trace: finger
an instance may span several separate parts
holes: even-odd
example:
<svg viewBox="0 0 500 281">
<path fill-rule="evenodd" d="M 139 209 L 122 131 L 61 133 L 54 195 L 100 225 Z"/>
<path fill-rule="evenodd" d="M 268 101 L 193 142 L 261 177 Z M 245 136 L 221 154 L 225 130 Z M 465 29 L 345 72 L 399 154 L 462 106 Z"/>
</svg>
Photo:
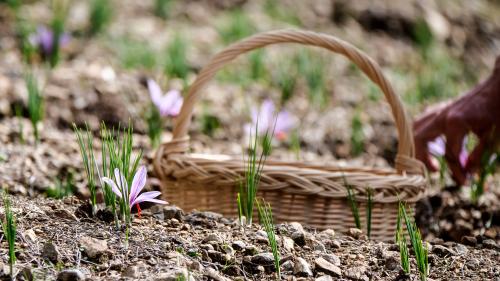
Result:
<svg viewBox="0 0 500 281">
<path fill-rule="evenodd" d="M 463 185 L 466 179 L 466 173 L 464 168 L 460 162 L 460 153 L 462 149 L 463 145 L 463 140 L 467 132 L 465 126 L 462 125 L 460 120 L 453 120 L 449 122 L 445 133 L 446 139 L 446 148 L 445 157 L 447 161 L 448 166 L 452 173 L 452 177 L 458 185 Z"/>
</svg>

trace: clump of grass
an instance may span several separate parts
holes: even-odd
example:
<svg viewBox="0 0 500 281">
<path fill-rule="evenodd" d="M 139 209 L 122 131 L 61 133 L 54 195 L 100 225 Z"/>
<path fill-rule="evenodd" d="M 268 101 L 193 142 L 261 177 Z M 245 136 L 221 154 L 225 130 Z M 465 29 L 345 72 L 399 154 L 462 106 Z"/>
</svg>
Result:
<svg viewBox="0 0 500 281">
<path fill-rule="evenodd" d="M 154 14 L 159 17 L 164 19 L 168 19 L 170 15 L 171 10 L 173 5 L 174 0 L 155 0 L 154 9 Z"/>
<path fill-rule="evenodd" d="M 15 250 L 16 230 L 16 220 L 11 208 L 11 203 L 10 199 L 7 194 L 3 193 L 3 199 L 5 214 L 5 218 L 2 222 L 2 227 L 4 235 L 8 243 L 9 249 L 9 259 L 8 259 L 10 270 L 10 275 L 13 281 L 14 279 L 14 272 L 13 268 L 15 264 L 16 260 Z"/>
<path fill-rule="evenodd" d="M 250 71 L 250 76 L 252 80 L 257 81 L 261 80 L 266 76 L 267 70 L 264 63 L 265 58 L 265 54 L 263 49 L 260 49 L 253 52 L 249 55 Z"/>
<path fill-rule="evenodd" d="M 416 262 L 420 277 L 420 281 L 425 281 L 429 273 L 428 256 L 428 251 L 427 247 L 422 240 L 421 234 L 415 222 L 410 219 L 406 211 L 406 206 L 401 202 L 399 203 L 398 224 L 399 232 L 402 232 L 400 224 L 401 224 L 403 219 L 405 223 L 408 233 L 412 247 L 415 253 Z M 404 237 L 397 237 L 401 241 L 405 239 Z"/>
<path fill-rule="evenodd" d="M 351 152 L 353 156 L 357 156 L 361 154 L 363 152 L 364 148 L 364 141 L 363 124 L 361 118 L 361 117 L 358 111 L 356 111 L 352 118 L 351 123 Z"/>
<path fill-rule="evenodd" d="M 92 207 L 92 214 L 95 215 L 97 211 L 96 186 L 96 173 L 95 168 L 96 164 L 93 147 L 93 136 L 87 124 L 86 125 L 85 131 L 80 130 L 73 122 L 73 128 L 76 136 L 84 166 L 85 171 L 87 179 L 87 182 L 90 194 L 90 203 Z"/>
<path fill-rule="evenodd" d="M 40 138 L 39 135 L 39 124 L 42 120 L 44 115 L 44 104 L 42 92 L 38 85 L 37 81 L 33 74 L 29 73 L 25 75 L 25 81 L 27 89 L 28 95 L 28 109 L 29 117 L 31 122 L 36 143 L 38 143 Z"/>
<path fill-rule="evenodd" d="M 57 178 L 54 186 L 47 189 L 46 193 L 47 197 L 58 199 L 60 199 L 64 198 L 73 194 L 75 190 L 75 186 L 72 172 L 69 172 L 66 178 L 63 179 Z"/>
<path fill-rule="evenodd" d="M 123 38 L 119 38 L 115 40 L 111 43 L 112 47 L 116 49 L 120 60 L 122 65 L 126 68 L 130 69 L 141 68 L 150 70 L 156 67 L 158 67 L 159 63 L 158 59 L 159 55 L 147 44 L 144 42 L 139 42 L 125 37 Z"/>
<path fill-rule="evenodd" d="M 179 78 L 185 81 L 189 72 L 189 66 L 187 60 L 186 52 L 187 48 L 187 44 L 184 38 L 180 34 L 176 34 L 174 37 L 172 42 L 168 45 L 167 50 L 166 63 L 165 68 L 165 72 L 169 78 L 170 77 Z"/>
<path fill-rule="evenodd" d="M 277 276 L 277 280 L 281 280 L 280 263 L 280 256 L 278 248 L 278 244 L 276 238 L 274 221 L 273 220 L 272 210 L 270 204 L 265 202 L 263 198 L 261 203 L 259 203 L 259 200 L 256 200 L 259 215 L 260 223 L 263 225 L 266 232 L 273 255 L 274 259 L 274 264 Z"/>
<path fill-rule="evenodd" d="M 53 41 L 52 52 L 50 53 L 49 62 L 51 67 L 55 67 L 58 63 L 60 59 L 60 44 L 65 28 L 65 23 L 68 12 L 69 4 L 69 0 L 55 0 L 51 2 L 52 4 L 53 17 L 50 25 L 53 33 Z"/>
<path fill-rule="evenodd" d="M 281 90 L 281 104 L 283 105 L 291 99 L 294 93 L 297 82 L 297 76 L 296 69 L 294 69 L 288 60 L 280 63 L 277 67 L 275 82 L 277 87 Z"/>
<path fill-rule="evenodd" d="M 487 176 L 494 174 L 497 164 L 499 161 L 498 153 L 490 153 L 489 151 L 485 151 L 481 158 L 479 172 L 477 177 L 473 178 L 471 188 L 471 200 L 473 204 L 477 204 L 478 200 L 484 193 L 484 187 L 486 183 Z"/>
<path fill-rule="evenodd" d="M 299 18 L 295 14 L 290 12 L 289 9 L 284 8 L 280 6 L 280 1 L 274 0 L 266 0 L 264 3 L 264 9 L 267 15 L 268 15 L 272 18 L 298 26 L 302 24 Z"/>
<path fill-rule="evenodd" d="M 237 195 L 237 201 L 240 221 L 243 225 L 245 220 L 249 226 L 252 222 L 253 212 L 257 193 L 260 182 L 261 176 L 267 156 L 270 154 L 271 148 L 272 133 L 268 131 L 263 135 L 264 140 L 262 143 L 262 149 L 258 153 L 260 141 L 258 134 L 258 123 L 255 129 L 255 135 L 249 134 L 250 143 L 249 152 L 246 161 L 244 182 L 240 186 L 240 191 Z"/>
<path fill-rule="evenodd" d="M 328 103 L 329 98 L 326 91 L 325 82 L 324 72 L 325 68 L 325 63 L 319 56 L 314 56 L 311 52 L 307 51 L 300 51 L 295 58 L 295 62 L 297 67 L 298 75 L 303 76 L 306 80 L 309 92 L 309 100 L 316 106 L 324 106 Z"/>
<path fill-rule="evenodd" d="M 4 3 L 8 5 L 12 10 L 17 11 L 20 6 L 21 6 L 22 2 L 21 0 L 1 0 L 0 3 Z"/>
<path fill-rule="evenodd" d="M 147 125 L 147 132 L 153 148 L 155 148 L 159 146 L 161 140 L 161 136 L 164 124 L 163 119 L 157 107 L 153 104 L 151 104 L 147 109 L 145 118 Z"/>
<path fill-rule="evenodd" d="M 201 128 L 202 133 L 204 134 L 212 137 L 217 129 L 221 126 L 221 124 L 218 117 L 210 113 L 209 113 L 206 108 L 200 118 Z"/>
<path fill-rule="evenodd" d="M 397 223 L 396 233 L 395 237 L 395 241 L 399 248 L 400 254 L 401 266 L 403 270 L 406 274 L 410 274 L 410 268 L 409 251 L 406 243 L 406 239 L 404 235 L 404 232 L 402 228 L 402 221 L 401 223 L 402 218 L 401 205 L 400 205 L 398 214 Z"/>
<path fill-rule="evenodd" d="M 227 23 L 218 29 L 219 34 L 224 44 L 228 44 L 244 38 L 249 36 L 254 33 L 256 29 L 252 21 L 248 17 L 247 15 L 240 10 L 235 10 L 230 13 L 230 17 Z"/>
<path fill-rule="evenodd" d="M 355 193 L 354 192 L 351 185 L 347 183 L 347 182 L 344 177 L 344 180 L 347 191 L 347 198 L 354 220 L 355 224 L 358 229 L 361 229 L 361 224 L 358 206 Z"/>
<path fill-rule="evenodd" d="M 113 13 L 113 6 L 110 0 L 92 0 L 90 7 L 90 19 L 89 35 L 95 35 L 103 31 L 106 26 L 110 23 Z"/>
<path fill-rule="evenodd" d="M 14 109 L 18 124 L 19 137 L 21 144 L 24 144 L 25 140 L 24 135 L 23 116 L 22 110 L 23 111 L 22 107 L 20 104 L 16 103 L 14 106 Z"/>
</svg>

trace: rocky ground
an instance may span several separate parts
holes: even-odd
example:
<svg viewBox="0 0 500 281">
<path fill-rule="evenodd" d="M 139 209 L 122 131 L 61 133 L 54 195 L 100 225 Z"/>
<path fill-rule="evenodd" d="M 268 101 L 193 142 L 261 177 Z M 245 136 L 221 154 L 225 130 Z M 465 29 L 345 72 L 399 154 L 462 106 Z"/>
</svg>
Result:
<svg viewBox="0 0 500 281">
<path fill-rule="evenodd" d="M 54 200 L 37 197 L 15 197 L 13 204 L 18 223 L 19 238 L 16 269 L 20 280 L 143 280 L 274 280 L 275 276 L 271 251 L 265 231 L 258 225 L 242 228 L 236 220 L 225 218 L 214 212 L 193 212 L 185 214 L 182 210 L 172 206 L 150 208 L 134 219 L 127 248 L 125 244 L 123 230 L 115 228 L 112 217 L 101 211 L 94 217 L 89 217 L 87 204 L 73 197 L 62 200 Z M 276 225 L 281 262 L 282 280 L 417 280 L 416 266 L 413 258 L 411 278 L 402 274 L 399 261 L 399 253 L 397 245 L 368 240 L 360 230 L 351 229 L 346 237 L 331 230 L 318 232 L 294 222 Z M 500 276 L 500 246 L 492 239 L 480 235 L 466 238 L 466 245 L 454 242 L 430 241 L 430 278 L 434 280 L 497 280 Z M 7 246 L 2 242 L 1 256 L 5 256 Z M 4 276 L 8 267 L 3 264 Z"/>
</svg>

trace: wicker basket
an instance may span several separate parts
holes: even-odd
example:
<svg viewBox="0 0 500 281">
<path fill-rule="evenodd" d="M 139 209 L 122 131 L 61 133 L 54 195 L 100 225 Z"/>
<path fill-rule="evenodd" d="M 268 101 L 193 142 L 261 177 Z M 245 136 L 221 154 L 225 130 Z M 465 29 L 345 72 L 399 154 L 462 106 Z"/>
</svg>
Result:
<svg viewBox="0 0 500 281">
<path fill-rule="evenodd" d="M 394 93 L 392 87 L 382 73 L 378 64 L 351 44 L 329 35 L 297 30 L 280 30 L 255 35 L 232 45 L 215 55 L 201 71 L 189 90 L 174 128 L 172 141 L 165 143 L 158 149 L 154 163 L 155 171 L 161 180 L 163 195 L 166 200 L 188 211 L 195 209 L 219 212 L 227 216 L 237 217 L 236 196 L 239 182 L 244 176 L 245 166 L 241 156 L 234 158 L 222 155 L 196 155 L 187 153 L 189 146 L 188 128 L 190 124 L 195 103 L 200 99 L 202 89 L 214 76 L 218 70 L 241 54 L 269 45 L 280 43 L 295 43 L 320 47 L 345 56 L 360 68 L 382 91 L 391 108 L 399 136 L 398 153 L 395 160 L 395 169 L 356 168 L 335 166 L 322 166 L 310 164 L 268 160 L 264 168 L 259 189 L 259 196 L 263 197 L 272 205 L 275 222 L 297 221 L 309 226 L 321 229 L 331 228 L 337 231 L 344 232 L 355 225 L 352 213 L 347 200 L 346 179 L 351 186 L 359 203 L 360 217 L 364 226 L 367 187 L 372 190 L 373 200 L 371 238 L 379 240 L 391 240 L 394 236 L 399 200 L 406 201 L 411 206 L 417 201 L 424 191 L 427 184 L 424 165 L 414 158 L 414 143 L 409 119 L 398 96 Z"/>
</svg>

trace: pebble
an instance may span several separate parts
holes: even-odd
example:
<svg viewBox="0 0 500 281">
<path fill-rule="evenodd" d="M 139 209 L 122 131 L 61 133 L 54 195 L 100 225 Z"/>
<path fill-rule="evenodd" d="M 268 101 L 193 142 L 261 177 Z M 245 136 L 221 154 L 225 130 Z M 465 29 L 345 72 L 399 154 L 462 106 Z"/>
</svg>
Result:
<svg viewBox="0 0 500 281">
<path fill-rule="evenodd" d="M 274 264 L 274 257 L 272 253 L 268 252 L 264 252 L 253 256 L 252 255 L 251 262 L 258 265 L 262 265 L 266 266 Z"/>
<path fill-rule="evenodd" d="M 104 254 L 104 253 L 108 251 L 108 246 L 106 241 L 94 238 L 87 236 L 83 236 L 85 237 L 80 238 L 79 242 L 85 253 L 89 258 L 97 258 Z"/>
<path fill-rule="evenodd" d="M 348 235 L 356 239 L 360 239 L 361 238 L 363 234 L 362 230 L 361 230 L 357 228 L 350 228 L 348 231 Z"/>
<path fill-rule="evenodd" d="M 461 241 L 464 245 L 475 246 L 477 245 L 477 239 L 475 237 L 471 236 L 463 236 L 461 240 Z"/>
<path fill-rule="evenodd" d="M 456 253 L 452 250 L 444 246 L 440 245 L 434 245 L 432 251 L 435 254 L 440 257 L 444 257 L 456 255 Z"/>
<path fill-rule="evenodd" d="M 315 260 L 316 271 L 325 273 L 336 277 L 341 277 L 342 273 L 341 269 L 337 266 L 331 263 L 324 259 L 325 258 L 320 257 Z"/>
<path fill-rule="evenodd" d="M 340 258 L 334 254 L 323 254 L 322 257 L 329 262 L 337 266 L 340 266 L 341 264 Z"/>
<path fill-rule="evenodd" d="M 323 252 L 327 251 L 326 250 L 325 246 L 320 242 L 316 241 L 315 242 L 313 247 L 314 251 Z"/>
<path fill-rule="evenodd" d="M 59 252 L 56 246 L 51 242 L 46 242 L 43 247 L 42 252 L 42 257 L 47 260 L 55 264 L 56 263 L 58 262 L 59 258 Z"/>
<path fill-rule="evenodd" d="M 352 267 L 347 269 L 344 273 L 345 277 L 347 277 L 353 280 L 364 280 L 368 281 L 369 280 L 367 276 L 365 274 L 367 270 L 368 269 L 364 266 L 355 266 L 357 267 Z"/>
<path fill-rule="evenodd" d="M 131 278 L 136 279 L 139 277 L 139 270 L 138 266 L 129 266 L 123 271 L 122 276 L 123 277 L 127 277 Z"/>
<path fill-rule="evenodd" d="M 497 244 L 493 239 L 486 239 L 482 241 L 482 243 L 485 248 L 494 249 L 498 249 L 500 248 Z"/>
<path fill-rule="evenodd" d="M 333 240 L 331 244 L 332 247 L 336 249 L 340 249 L 341 247 L 341 242 L 338 240 Z"/>
<path fill-rule="evenodd" d="M 37 236 L 34 231 L 33 229 L 27 229 L 23 234 L 23 238 L 24 236 L 25 240 L 31 243 L 36 243 L 37 241 Z"/>
<path fill-rule="evenodd" d="M 294 249 L 294 242 L 291 238 L 287 237 L 283 237 L 283 248 L 288 252 L 292 252 Z"/>
<path fill-rule="evenodd" d="M 325 276 L 321 276 L 315 279 L 315 281 L 333 281 L 333 278 L 332 277 L 328 275 L 323 275 Z"/>
<path fill-rule="evenodd" d="M 459 255 L 466 255 L 469 251 L 467 247 L 461 244 L 457 244 L 454 248 L 454 251 Z"/>
<path fill-rule="evenodd" d="M 303 277 L 309 277 L 313 276 L 313 274 L 311 268 L 311 267 L 308 262 L 304 259 L 300 257 L 295 261 L 293 271 L 295 275 Z"/>
<path fill-rule="evenodd" d="M 304 246 L 305 244 L 305 235 L 304 231 L 297 230 L 291 234 L 291 238 L 295 243 L 296 244 L 300 246 Z"/>
<path fill-rule="evenodd" d="M 281 264 L 281 268 L 283 272 L 284 271 L 290 272 L 294 270 L 294 263 L 290 260 L 288 260 Z"/>
<path fill-rule="evenodd" d="M 77 221 L 78 220 L 76 216 L 68 210 L 66 209 L 57 209 L 53 211 L 53 215 L 60 218 L 69 220 L 73 221 Z"/>
<path fill-rule="evenodd" d="M 289 226 L 292 230 L 292 232 L 301 231 L 299 232 L 304 232 L 304 230 L 302 224 L 298 222 L 291 222 L 289 225 Z"/>
<path fill-rule="evenodd" d="M 76 281 L 83 280 L 85 279 L 85 275 L 80 271 L 76 269 L 67 269 L 69 270 L 64 270 L 58 273 L 56 280 L 59 281 Z"/>
<path fill-rule="evenodd" d="M 245 249 L 246 245 L 243 241 L 239 240 L 235 241 L 232 244 L 233 249 L 238 250 L 236 251 L 240 251 L 244 249 Z"/>
<path fill-rule="evenodd" d="M 210 233 L 212 234 L 208 234 L 203 240 L 203 243 L 207 243 L 212 242 L 218 243 L 216 244 L 222 243 L 222 239 L 217 235 L 214 233 Z"/>
</svg>

